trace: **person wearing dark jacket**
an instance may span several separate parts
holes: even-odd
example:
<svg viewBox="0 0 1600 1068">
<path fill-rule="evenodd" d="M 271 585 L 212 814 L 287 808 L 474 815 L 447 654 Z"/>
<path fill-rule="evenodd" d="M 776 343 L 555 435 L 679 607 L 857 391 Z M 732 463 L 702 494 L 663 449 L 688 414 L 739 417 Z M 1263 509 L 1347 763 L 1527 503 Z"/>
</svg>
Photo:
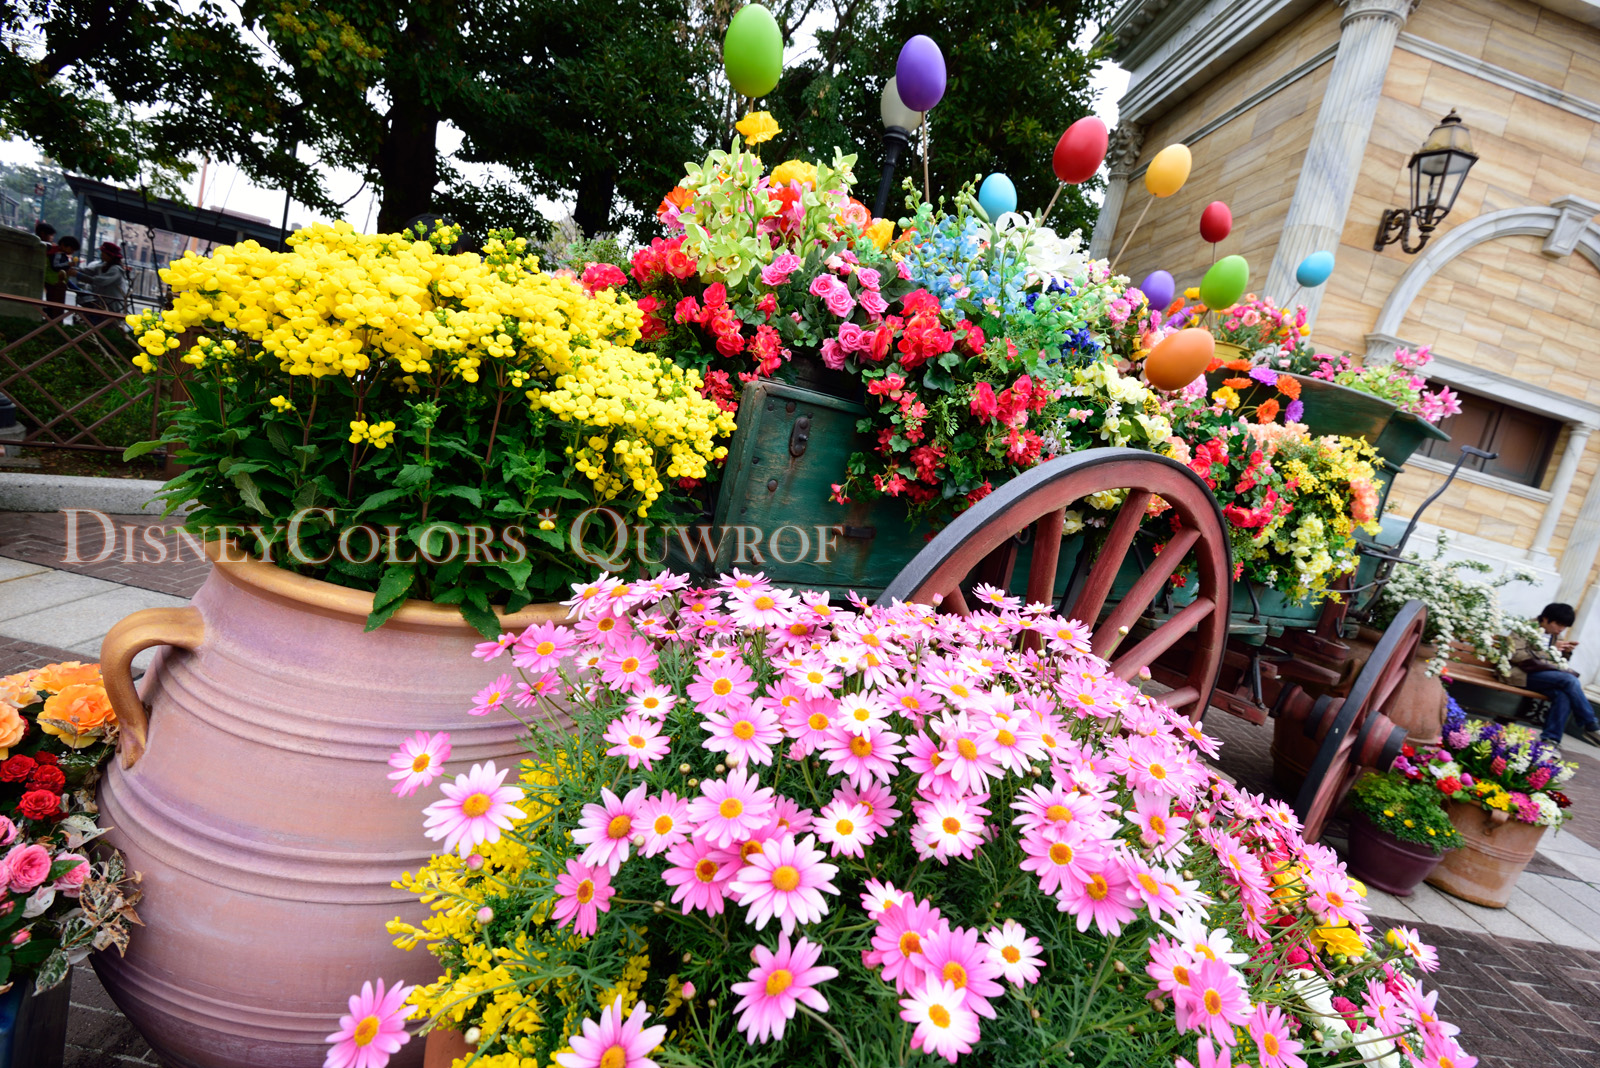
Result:
<svg viewBox="0 0 1600 1068">
<path fill-rule="evenodd" d="M 1511 684 L 1540 693 L 1547 698 L 1549 704 L 1541 737 L 1548 743 L 1559 745 L 1564 736 L 1569 718 L 1576 713 L 1584 729 L 1583 738 L 1592 744 L 1600 745 L 1600 721 L 1589 701 L 1575 671 L 1567 667 L 1565 658 L 1576 646 L 1575 642 L 1560 640 L 1559 636 L 1575 622 L 1576 614 L 1572 605 L 1553 603 L 1545 606 L 1537 618 L 1542 640 L 1530 640 L 1518 635 L 1513 636 L 1513 648 L 1509 659 L 1512 669 L 1508 679 Z"/>
</svg>

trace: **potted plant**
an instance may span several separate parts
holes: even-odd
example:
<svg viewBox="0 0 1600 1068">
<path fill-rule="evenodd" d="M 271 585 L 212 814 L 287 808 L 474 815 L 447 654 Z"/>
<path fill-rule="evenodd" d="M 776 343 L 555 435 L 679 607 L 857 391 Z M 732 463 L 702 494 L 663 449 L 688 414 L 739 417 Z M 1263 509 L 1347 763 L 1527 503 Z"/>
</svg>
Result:
<svg viewBox="0 0 1600 1068">
<path fill-rule="evenodd" d="M 113 749 L 117 727 L 97 666 L 70 661 L 0 678 L 0 851 L 5 880 L 0 887 L 0 1066 L 7 1068 L 59 1068 L 63 1064 L 71 968 L 95 950 L 127 950 L 141 892 L 121 853 L 100 843 L 90 847 L 102 834 L 92 801 L 95 784 Z"/>
<path fill-rule="evenodd" d="M 109 992 L 164 1058 L 189 1064 L 197 1049 L 236 1065 L 292 1066 L 319 1057 L 350 976 L 407 962 L 349 934 L 366 920 L 390 920 L 407 902 L 390 873 L 417 857 L 414 827 L 385 807 L 353 809 L 348 801 L 388 772 L 394 734 L 454 732 L 455 750 L 417 749 L 415 762 L 506 760 L 519 751 L 512 724 L 482 714 L 524 695 L 481 660 L 477 671 L 445 670 L 482 644 L 566 614 L 550 601 L 597 562 L 638 571 L 633 537 L 640 524 L 670 516 L 679 479 L 701 477 L 721 455 L 733 420 L 701 394 L 699 376 L 637 349 L 643 313 L 616 291 L 622 272 L 602 263 L 577 275 L 544 274 L 522 239 L 492 234 L 482 254 L 451 251 L 456 233 L 363 235 L 342 224 L 299 231 L 281 254 L 247 243 L 177 260 L 164 274 L 174 305 L 132 319 L 149 373 L 184 376 L 189 399 L 172 410 L 166 440 L 180 442 L 186 470 L 162 494 L 207 543 L 216 565 L 190 607 L 136 613 L 106 636 L 103 651 L 111 697 L 123 722 L 122 757 L 100 792 L 117 843 L 146 876 L 148 923 L 162 934 L 99 966 Z M 163 645 L 137 694 L 128 671 L 134 653 Z"/>
<path fill-rule="evenodd" d="M 1575 773 L 1577 764 L 1561 761 L 1559 749 L 1546 745 L 1533 730 L 1517 725 L 1470 720 L 1454 700 L 1449 700 L 1444 739 L 1448 760 L 1430 762 L 1427 769 L 1448 801 L 1447 813 L 1463 839 L 1461 848 L 1448 856 L 1426 881 L 1455 896 L 1487 907 L 1506 907 L 1517 879 L 1533 855 L 1547 827 L 1559 827 L 1569 816 L 1570 800 L 1556 788 Z"/>
<path fill-rule="evenodd" d="M 1369 884 L 1397 896 L 1410 896 L 1448 851 L 1459 847 L 1461 839 L 1445 812 L 1437 781 L 1418 772 L 1415 778 L 1398 768 L 1384 773 L 1368 773 L 1351 789 L 1350 804 L 1353 810 L 1348 841 L 1348 856 L 1351 872 Z M 1416 770 L 1409 762 L 1404 767 Z"/>
<path fill-rule="evenodd" d="M 1411 931 L 1369 936 L 1361 890 L 1327 851 L 1304 845 L 1288 808 L 1240 792 L 1197 759 L 1214 744 L 1196 727 L 1117 678 L 1056 616 L 1031 619 L 1011 600 L 986 618 L 936 617 L 922 606 L 828 607 L 817 594 L 788 594 L 754 574 L 709 591 L 653 592 L 612 609 L 636 627 L 626 644 L 560 675 L 574 726 L 563 732 L 535 724 L 520 770 L 477 768 L 429 793 L 425 823 L 441 850 L 403 880 L 431 910 L 426 922 L 390 924 L 390 936 L 437 961 L 437 979 L 417 988 L 364 985 L 331 1041 L 330 1062 L 404 1047 L 413 1027 L 426 1031 L 433 1064 L 474 1054 L 484 1063 L 818 1065 L 901 1063 L 912 1052 L 978 1063 L 1213 1063 L 1217 1041 L 1296 1060 L 1395 1055 L 1396 1039 L 1458 1057 L 1450 1041 L 1417 1011 L 1428 1002 L 1413 971 L 1436 963 Z M 1062 633 L 1029 658 L 1015 658 L 1017 629 Z M 806 647 L 779 642 L 797 626 L 808 631 Z M 984 698 L 966 699 L 980 672 Z"/>
</svg>

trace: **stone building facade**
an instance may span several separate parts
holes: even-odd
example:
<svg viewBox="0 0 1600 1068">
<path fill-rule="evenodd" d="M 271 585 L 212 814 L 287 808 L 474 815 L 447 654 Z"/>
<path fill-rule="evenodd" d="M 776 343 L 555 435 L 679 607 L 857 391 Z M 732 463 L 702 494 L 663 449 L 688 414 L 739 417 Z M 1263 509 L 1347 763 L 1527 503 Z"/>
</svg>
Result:
<svg viewBox="0 0 1600 1068">
<path fill-rule="evenodd" d="M 1460 390 L 1469 409 L 1450 424 L 1453 440 L 1413 459 L 1393 487 L 1388 514 L 1407 517 L 1441 483 L 1463 442 L 1501 452 L 1502 460 L 1466 468 L 1426 516 L 1423 534 L 1437 527 L 1453 532 L 1454 552 L 1537 575 L 1537 586 L 1508 586 L 1505 600 L 1522 612 L 1561 599 L 1579 605 L 1580 668 L 1591 683 L 1600 675 L 1600 419 L 1600 155 L 1600 4 L 1579 0 L 1129 0 L 1110 21 L 1114 57 L 1131 73 L 1109 159 L 1111 182 L 1092 246 L 1102 256 L 1119 250 L 1149 198 L 1141 179 L 1147 161 L 1167 143 L 1188 143 L 1195 165 L 1184 189 L 1153 206 L 1118 268 L 1136 279 L 1157 268 L 1170 270 L 1182 286 L 1197 285 L 1214 252 L 1198 235 L 1198 215 L 1212 199 L 1230 204 L 1236 224 L 1218 252 L 1243 254 L 1252 266 L 1252 291 L 1309 307 L 1317 348 L 1385 362 L 1399 346 L 1432 346 L 1429 377 Z M 1409 158 L 1452 108 L 1467 123 L 1478 158 L 1449 215 L 1419 254 L 1373 247 L 1383 212 L 1410 204 Z M 1305 255 L 1325 248 L 1337 257 L 1332 279 L 1318 290 L 1300 290 L 1292 274 Z"/>
</svg>

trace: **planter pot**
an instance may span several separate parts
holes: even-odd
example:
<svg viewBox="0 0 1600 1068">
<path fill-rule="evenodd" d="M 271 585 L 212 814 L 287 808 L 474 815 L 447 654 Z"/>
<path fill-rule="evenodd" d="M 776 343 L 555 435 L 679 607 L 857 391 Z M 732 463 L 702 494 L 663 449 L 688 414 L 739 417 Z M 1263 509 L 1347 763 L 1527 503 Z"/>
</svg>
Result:
<svg viewBox="0 0 1600 1068">
<path fill-rule="evenodd" d="M 1375 446 L 1381 458 L 1396 468 L 1402 467 L 1418 448 L 1430 440 L 1450 440 L 1450 435 L 1433 424 L 1412 413 L 1396 410 L 1376 441 Z"/>
<path fill-rule="evenodd" d="M 1306 375 L 1291 374 L 1301 385 L 1300 399 L 1305 407 L 1301 420 L 1313 436 L 1338 435 L 1376 442 L 1398 409 L 1394 404 L 1369 394 Z M 1248 389 L 1239 390 L 1242 407 L 1255 406 L 1272 397 L 1282 397 L 1275 388 L 1258 385 Z M 1208 389 L 1214 391 L 1228 378 L 1241 377 L 1244 373 L 1221 369 L 1207 374 Z"/>
<path fill-rule="evenodd" d="M 387 756 L 416 730 L 451 731 L 453 750 L 448 775 L 485 760 L 516 764 L 520 727 L 508 716 L 469 717 L 474 693 L 504 669 L 469 656 L 480 636 L 450 607 L 412 601 L 373 633 L 362 633 L 372 596 L 299 576 L 260 561 L 218 561 L 190 607 L 139 612 L 115 626 L 102 645 L 107 688 L 123 726 L 119 755 L 102 782 L 98 800 L 113 843 L 144 878 L 143 926 L 126 955 L 98 954 L 93 963 L 114 1000 L 170 1068 L 318 1068 L 350 996 L 367 980 L 428 982 L 439 972 L 431 955 L 394 949 L 384 925 L 399 914 L 419 924 L 428 911 L 390 882 L 425 863 L 431 852 L 420 822 L 424 799 L 387 796 Z M 163 645 L 141 686 L 149 722 L 127 673 L 135 651 Z M 538 605 L 504 619 L 504 630 L 566 617 L 559 605 Z M 421 1065 L 421 1043 L 411 1043 L 391 1063 L 400 1068 Z"/>
<path fill-rule="evenodd" d="M 1439 866 L 1445 856 L 1424 845 L 1402 841 L 1371 823 L 1364 815 L 1358 813 L 1349 821 L 1348 860 L 1350 872 L 1364 882 L 1396 896 L 1410 896 L 1421 882 Z"/>
<path fill-rule="evenodd" d="M 1506 812 L 1490 812 L 1478 806 L 1452 801 L 1446 805 L 1450 820 L 1464 839 L 1463 846 L 1449 853 L 1426 881 L 1430 884 L 1466 901 L 1493 908 L 1505 908 L 1518 878 L 1534 855 L 1545 828 L 1510 819 Z"/>
<path fill-rule="evenodd" d="M 468 1057 L 475 1049 L 467 1043 L 461 1032 L 444 1029 L 436 1029 L 427 1035 L 424 1050 L 423 1068 L 450 1068 L 456 1059 Z"/>
<path fill-rule="evenodd" d="M 67 980 L 43 993 L 35 992 L 31 978 L 16 982 L 8 992 L 0 996 L 0 1068 L 62 1068 L 65 1057 L 65 1044 L 70 996 L 71 976 L 69 971 Z"/>
</svg>

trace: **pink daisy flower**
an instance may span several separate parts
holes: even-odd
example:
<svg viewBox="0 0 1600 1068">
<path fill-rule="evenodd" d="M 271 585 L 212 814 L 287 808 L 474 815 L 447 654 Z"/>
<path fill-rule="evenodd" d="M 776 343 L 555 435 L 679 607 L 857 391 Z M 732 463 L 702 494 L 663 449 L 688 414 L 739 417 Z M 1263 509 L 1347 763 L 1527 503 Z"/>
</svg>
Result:
<svg viewBox="0 0 1600 1068">
<path fill-rule="evenodd" d="M 842 855 L 864 857 L 864 847 L 870 843 L 874 837 L 870 815 L 863 806 L 836 800 L 823 808 L 816 821 L 816 835 L 819 840 L 829 845 L 831 854 L 836 857 Z"/>
<path fill-rule="evenodd" d="M 583 618 L 574 627 L 578 639 L 605 650 L 614 650 L 634 638 L 633 628 L 628 619 L 608 613 Z"/>
<path fill-rule="evenodd" d="M 728 753 L 731 763 L 769 765 L 773 762 L 772 745 L 782 741 L 783 735 L 776 712 L 758 703 L 730 713 L 712 712 L 699 725 L 711 735 L 702 745 L 708 750 Z"/>
<path fill-rule="evenodd" d="M 987 947 L 979 942 L 979 933 L 974 929 L 950 927 L 922 940 L 918 964 L 928 976 L 930 983 L 949 983 L 962 994 L 965 1007 L 981 1016 L 994 1018 L 995 1013 L 989 1001 L 1003 993 L 1003 987 L 993 980 L 1001 976 L 1001 969 L 989 959 Z"/>
<path fill-rule="evenodd" d="M 1200 962 L 1191 973 L 1188 987 L 1176 989 L 1174 997 L 1184 1002 L 1188 1015 L 1187 1028 L 1207 1034 L 1221 1045 L 1232 1047 L 1236 1041 L 1233 1027 L 1246 1025 L 1250 1018 L 1251 1004 L 1238 975 L 1230 966 L 1219 960 L 1208 959 Z"/>
<path fill-rule="evenodd" d="M 628 697 L 627 710 L 661 722 L 677 703 L 677 698 L 668 686 L 651 685 L 634 691 Z"/>
<path fill-rule="evenodd" d="M 507 674 L 498 677 L 494 682 L 480 690 L 475 696 L 473 706 L 469 711 L 469 715 L 480 716 L 503 707 L 512 694 L 514 680 Z"/>
<path fill-rule="evenodd" d="M 389 779 L 398 781 L 391 791 L 401 797 L 412 797 L 418 788 L 429 786 L 442 772 L 444 763 L 449 759 L 451 752 L 450 734 L 442 731 L 432 734 L 419 730 L 414 737 L 403 741 L 399 750 L 391 755 L 388 762 L 390 767 L 396 769 L 388 774 Z"/>
<path fill-rule="evenodd" d="M 613 744 L 606 751 L 608 755 L 626 758 L 630 770 L 637 769 L 642 763 L 646 770 L 652 769 L 654 762 L 670 752 L 671 739 L 661 734 L 661 725 L 656 721 L 638 713 L 627 713 L 609 724 L 603 739 Z"/>
<path fill-rule="evenodd" d="M 730 599 L 729 615 L 738 626 L 750 629 L 781 628 L 793 620 L 801 604 L 796 597 L 784 590 L 768 587 L 736 591 Z"/>
<path fill-rule="evenodd" d="M 1299 1055 L 1301 1043 L 1290 1037 L 1290 1024 L 1282 1009 L 1262 1002 L 1250 1016 L 1250 1038 L 1256 1039 L 1256 1052 L 1261 1055 L 1261 1068 L 1306 1068 L 1306 1063 Z"/>
<path fill-rule="evenodd" d="M 922 857 L 933 856 L 946 865 L 953 855 L 970 860 L 974 850 L 983 840 L 984 822 L 968 798 L 941 797 L 933 800 L 922 809 L 917 825 L 913 829 L 913 843 Z"/>
<path fill-rule="evenodd" d="M 908 897 L 907 892 L 899 890 L 891 884 L 874 879 L 868 879 L 865 884 L 865 889 L 861 896 L 861 904 L 871 918 L 877 920 L 881 918 L 884 912 L 903 903 Z"/>
<path fill-rule="evenodd" d="M 829 774 L 843 774 L 854 786 L 862 787 L 875 780 L 886 783 L 892 779 L 897 765 L 897 759 L 904 751 L 897 733 L 878 726 L 870 726 L 857 730 L 841 726 L 835 727 L 821 750 L 820 755 L 829 762 Z"/>
<path fill-rule="evenodd" d="M 939 910 L 926 901 L 921 901 L 906 895 L 906 901 L 882 911 L 872 939 L 871 961 L 865 961 L 869 967 L 882 964 L 882 980 L 893 983 L 899 992 L 906 993 L 924 986 L 926 976 L 919 963 L 923 940 L 948 927 Z"/>
<path fill-rule="evenodd" d="M 620 641 L 607 651 L 600 662 L 602 683 L 617 690 L 631 693 L 654 686 L 651 674 L 660 663 L 652 644 L 649 640 L 637 635 L 632 635 Z"/>
<path fill-rule="evenodd" d="M 1191 851 L 1184 832 L 1189 820 L 1170 814 L 1170 800 L 1147 793 L 1134 792 L 1134 811 L 1126 813 L 1126 818 L 1140 829 L 1140 841 L 1160 856 L 1166 857 L 1187 855 Z"/>
<path fill-rule="evenodd" d="M 521 707 L 533 707 L 540 697 L 552 697 L 558 695 L 562 690 L 560 675 L 553 670 L 545 673 L 532 683 L 518 683 L 519 692 L 514 702 Z"/>
<path fill-rule="evenodd" d="M 922 1050 L 930 1055 L 943 1057 L 953 1065 L 960 1055 L 970 1052 L 980 1036 L 978 1016 L 964 1005 L 963 995 L 949 982 L 938 983 L 930 982 L 911 997 L 901 999 L 901 1019 L 916 1025 L 911 1040 L 912 1048 Z"/>
<path fill-rule="evenodd" d="M 620 995 L 602 1014 L 598 1023 L 588 1019 L 582 1020 L 582 1034 L 569 1037 L 570 1052 L 555 1053 L 551 1059 L 563 1068 L 657 1068 L 656 1062 L 647 1056 L 660 1046 L 669 1029 L 664 1025 L 644 1027 L 649 1014 L 643 1002 L 636 1002 L 630 1014 L 624 1019 L 622 999 Z"/>
<path fill-rule="evenodd" d="M 583 618 L 593 613 L 606 610 L 609 599 L 604 595 L 622 584 L 617 578 L 603 575 L 591 582 L 571 584 L 575 596 L 559 603 L 570 608 L 569 617 Z"/>
<path fill-rule="evenodd" d="M 717 587 L 730 593 L 738 593 L 742 591 L 761 590 L 769 588 L 773 583 L 759 571 L 752 575 L 747 575 L 735 567 L 732 574 L 722 574 L 717 576 Z"/>
<path fill-rule="evenodd" d="M 772 917 L 778 917 L 784 934 L 791 932 L 795 925 L 815 922 L 828 912 L 828 905 L 822 893 L 839 894 L 838 888 L 830 881 L 838 870 L 837 866 L 825 862 L 823 852 L 814 848 L 814 838 L 810 834 L 798 841 L 792 835 L 768 844 L 760 854 L 751 856 L 729 886 L 729 894 L 737 896 L 737 903 L 748 908 L 747 919 L 760 931 Z"/>
<path fill-rule="evenodd" d="M 735 655 L 703 664 L 686 691 L 702 713 L 740 711 L 750 704 L 750 695 L 757 689 L 750 667 Z"/>
<path fill-rule="evenodd" d="M 559 669 L 562 659 L 573 651 L 577 644 L 576 638 L 571 628 L 551 622 L 545 622 L 528 628 L 515 642 L 512 652 L 514 666 L 532 673 L 540 673 Z"/>
<path fill-rule="evenodd" d="M 1331 923 L 1341 919 L 1356 927 L 1362 927 L 1366 921 L 1366 912 L 1361 899 L 1347 875 L 1340 871 L 1329 872 L 1309 870 L 1305 880 L 1307 894 L 1306 906 L 1326 922 Z"/>
<path fill-rule="evenodd" d="M 1439 968 L 1439 958 L 1435 948 L 1422 942 L 1419 932 L 1414 929 L 1402 926 L 1391 929 L 1385 937 L 1390 943 L 1399 947 L 1416 961 L 1420 970 L 1424 972 L 1433 972 Z"/>
<path fill-rule="evenodd" d="M 699 830 L 712 845 L 724 848 L 750 837 L 763 827 L 774 808 L 774 790 L 760 787 L 756 777 L 741 766 L 729 772 L 725 779 L 704 780 L 701 785 L 701 796 L 690 802 L 689 811 Z"/>
<path fill-rule="evenodd" d="M 881 834 L 894 824 L 903 813 L 895 807 L 896 797 L 886 785 L 873 781 L 859 788 L 852 784 L 844 784 L 835 792 L 834 799 L 851 804 L 858 804 L 865 808 L 872 823 L 874 834 Z"/>
<path fill-rule="evenodd" d="M 1184 911 L 1185 903 L 1180 893 L 1180 881 L 1174 873 L 1151 867 L 1138 861 L 1128 863 L 1128 871 L 1131 878 L 1130 889 L 1143 904 L 1153 919 L 1159 919 L 1165 914 L 1176 916 Z"/>
<path fill-rule="evenodd" d="M 1475 1068 L 1479 1059 L 1464 1052 L 1455 1038 L 1445 1035 L 1427 1033 L 1424 1038 L 1423 1059 L 1419 1062 L 1422 1068 Z"/>
<path fill-rule="evenodd" d="M 501 634 L 497 640 L 479 643 L 473 648 L 472 657 L 486 661 L 495 659 L 502 655 L 510 645 L 516 641 L 517 635 L 513 632 L 507 632 Z"/>
<path fill-rule="evenodd" d="M 375 990 L 370 981 L 364 983 L 361 992 L 349 998 L 349 1014 L 340 1017 L 339 1030 L 324 1039 L 332 1045 L 325 1058 L 324 1068 L 383 1068 L 389 1060 L 411 1037 L 404 1023 L 412 1009 L 404 1003 L 413 988 L 400 982 L 386 991 L 384 982 L 380 979 Z"/>
<path fill-rule="evenodd" d="M 1051 649 L 1062 652 L 1085 654 L 1090 652 L 1092 632 L 1090 628 L 1080 623 L 1054 616 L 1042 622 L 1041 631 Z"/>
<path fill-rule="evenodd" d="M 558 900 L 551 914 L 560 928 L 575 919 L 574 927 L 576 934 L 584 936 L 593 935 L 597 929 L 599 912 L 609 911 L 609 901 L 616 891 L 610 884 L 610 874 L 605 867 L 591 867 L 574 858 L 568 858 L 565 872 L 557 876 L 555 887 Z"/>
<path fill-rule="evenodd" d="M 889 712 L 888 706 L 869 690 L 856 693 L 843 695 L 839 699 L 835 722 L 842 728 L 856 734 L 865 733 L 874 728 L 883 729 L 887 723 Z"/>
<path fill-rule="evenodd" d="M 689 818 L 687 802 L 668 790 L 661 794 L 647 799 L 640 807 L 635 824 L 643 832 L 643 843 L 640 850 L 642 856 L 651 857 L 656 855 L 687 838 L 693 826 Z"/>
<path fill-rule="evenodd" d="M 992 756 L 984 754 L 979 748 L 977 734 L 962 724 L 951 723 L 947 731 L 942 733 L 943 745 L 940 754 L 949 770 L 948 774 L 963 793 L 981 793 L 987 791 L 989 779 L 1001 775 L 1000 765 Z"/>
<path fill-rule="evenodd" d="M 502 830 L 510 830 L 514 820 L 525 818 L 525 813 L 514 805 L 523 795 L 520 787 L 502 785 L 510 768 L 497 771 L 491 761 L 481 765 L 475 765 L 467 772 L 456 776 L 454 783 L 440 783 L 445 798 L 430 805 L 424 810 L 426 836 L 435 841 L 443 840 L 444 851 L 458 850 L 463 857 L 468 856 L 477 844 L 499 842 Z"/>
<path fill-rule="evenodd" d="M 1231 1050 L 1227 1045 L 1214 1047 L 1210 1039 L 1200 1038 L 1197 1045 L 1197 1064 L 1181 1056 L 1175 1059 L 1174 1068 L 1234 1068 L 1231 1059 Z"/>
<path fill-rule="evenodd" d="M 818 1013 L 828 1012 L 828 1003 L 817 989 L 817 985 L 838 975 L 837 968 L 816 965 L 822 948 L 801 937 L 791 947 L 788 934 L 781 934 L 777 951 L 758 944 L 752 952 L 757 965 L 749 973 L 749 981 L 731 985 L 732 992 L 743 996 L 734 1009 L 739 1015 L 737 1029 L 747 1033 L 747 1041 L 752 1045 L 783 1037 L 787 1022 L 794 1017 L 797 1003 L 802 1002 Z"/>
<path fill-rule="evenodd" d="M 694 837 L 671 846 L 665 854 L 670 865 L 662 874 L 663 881 L 676 888 L 671 899 L 674 904 L 681 904 L 682 913 L 686 915 L 694 908 L 700 908 L 712 916 L 722 913 L 729 884 L 740 867 L 737 857 L 716 849 L 704 838 Z"/>
<path fill-rule="evenodd" d="M 793 684 L 805 697 L 822 698 L 830 696 L 842 684 L 842 675 L 824 660 L 815 656 L 806 656 L 798 666 L 787 669 L 784 674 L 786 680 Z"/>
<path fill-rule="evenodd" d="M 635 824 L 647 792 L 647 785 L 641 783 L 620 800 L 608 787 L 601 790 L 602 804 L 588 804 L 584 806 L 579 829 L 570 832 L 571 840 L 586 847 L 581 856 L 583 863 L 592 867 L 605 867 L 613 876 L 629 855 L 631 844 L 638 833 Z"/>
<path fill-rule="evenodd" d="M 927 716 L 937 714 L 943 707 L 943 700 L 932 691 L 924 688 L 915 677 L 891 683 L 883 688 L 882 697 L 891 708 L 911 721 L 913 725 L 920 729 Z"/>
<path fill-rule="evenodd" d="M 1124 866 L 1113 858 L 1108 858 L 1103 866 L 1087 870 L 1083 880 L 1064 883 L 1057 894 L 1058 910 L 1075 915 L 1078 931 L 1085 932 L 1092 921 L 1104 935 L 1113 937 L 1120 933 L 1124 924 L 1133 920 L 1136 914 L 1132 906 L 1134 899 Z"/>
<path fill-rule="evenodd" d="M 1032 937 L 1016 920 L 1007 918 L 1001 927 L 989 929 L 984 936 L 990 961 L 1007 981 L 1018 987 L 1037 982 L 1044 963 L 1041 953 L 1042 946 L 1038 938 Z"/>
</svg>

